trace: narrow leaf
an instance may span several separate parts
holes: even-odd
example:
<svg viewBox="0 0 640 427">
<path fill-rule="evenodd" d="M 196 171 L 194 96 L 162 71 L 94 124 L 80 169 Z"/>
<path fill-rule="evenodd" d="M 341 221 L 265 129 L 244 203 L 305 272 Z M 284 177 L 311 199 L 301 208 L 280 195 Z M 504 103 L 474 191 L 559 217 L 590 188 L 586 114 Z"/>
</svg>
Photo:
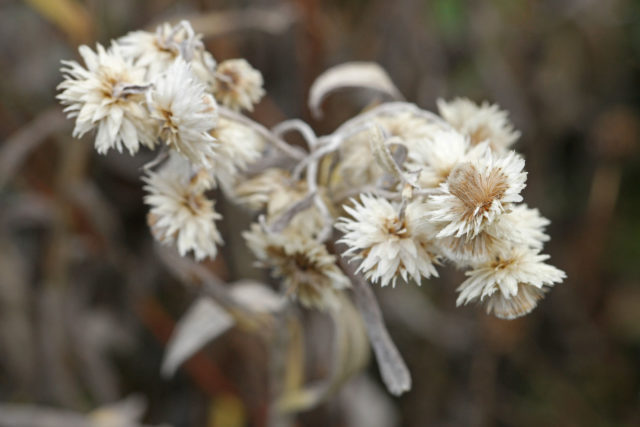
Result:
<svg viewBox="0 0 640 427">
<path fill-rule="evenodd" d="M 333 92 L 345 88 L 364 88 L 381 93 L 395 100 L 401 100 L 403 97 L 384 69 L 375 63 L 369 62 L 348 62 L 333 67 L 327 70 L 318 77 L 311 86 L 309 97 L 309 107 L 314 117 L 318 118 L 322 117 L 321 104 L 326 97 Z"/>
<path fill-rule="evenodd" d="M 162 374 L 166 377 L 172 376 L 178 367 L 207 343 L 227 331 L 234 323 L 233 318 L 218 304 L 212 298 L 202 297 L 192 304 L 188 311 L 180 320 L 168 344 L 162 367 Z"/>
<path fill-rule="evenodd" d="M 411 389 L 411 378 L 410 373 L 403 359 L 388 333 L 380 308 L 370 286 L 362 276 L 355 274 L 354 267 L 340 258 L 341 265 L 352 279 L 355 302 L 363 317 L 368 336 L 379 366 L 380 371 L 383 381 L 391 393 L 397 396 Z"/>
<path fill-rule="evenodd" d="M 285 297 L 275 292 L 264 284 L 248 280 L 237 282 L 230 288 L 230 295 L 238 304 L 254 312 L 261 313 L 275 313 L 281 311 L 285 306 L 287 301 Z"/>
<path fill-rule="evenodd" d="M 338 304 L 329 311 L 333 324 L 333 343 L 331 349 L 331 359 L 327 367 L 329 374 L 326 378 L 315 380 L 301 388 L 301 382 L 295 387 L 287 387 L 278 401 L 278 409 L 284 413 L 288 413 L 304 411 L 314 407 L 335 393 L 338 389 L 355 375 L 363 370 L 369 359 L 369 346 L 362 318 L 357 310 L 345 295 L 339 295 L 337 299 Z M 299 372 L 301 356 L 293 358 L 287 362 L 288 374 L 291 375 L 291 366 L 295 365 Z M 291 346 L 295 349 L 297 337 L 292 332 L 291 337 Z"/>
</svg>

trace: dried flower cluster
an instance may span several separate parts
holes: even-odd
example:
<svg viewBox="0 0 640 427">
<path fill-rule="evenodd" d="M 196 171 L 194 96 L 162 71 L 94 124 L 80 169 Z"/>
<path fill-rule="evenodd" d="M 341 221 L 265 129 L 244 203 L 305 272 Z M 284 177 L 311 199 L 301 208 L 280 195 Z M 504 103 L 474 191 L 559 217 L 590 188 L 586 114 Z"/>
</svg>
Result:
<svg viewBox="0 0 640 427">
<path fill-rule="evenodd" d="M 259 213 L 258 221 L 242 234 L 261 266 L 267 267 L 282 283 L 284 293 L 307 307 L 330 308 L 340 293 L 351 286 L 353 275 L 340 267 L 338 257 L 347 257 L 366 280 L 384 286 L 436 277 L 446 262 L 466 271 L 467 279 L 458 288 L 458 305 L 482 300 L 488 312 L 508 320 L 530 312 L 550 287 L 564 279 L 565 273 L 546 263 L 548 256 L 541 254 L 549 221 L 522 202 L 527 177 L 522 156 L 509 149 L 519 136 L 504 111 L 489 103 L 478 105 L 466 99 L 438 102 L 439 116 L 404 102 L 382 104 L 349 120 L 329 135 L 318 137 L 307 124 L 299 120 L 286 121 L 270 130 L 239 113 L 253 108 L 264 94 L 262 76 L 242 58 L 217 63 L 187 22 L 176 25 L 162 25 L 153 33 L 138 30 L 93 51 L 85 45 L 79 49 L 85 65 L 65 60 L 59 98 L 69 116 L 75 118 L 74 136 L 79 137 L 95 129 L 95 148 L 102 154 L 114 149 L 134 154 L 142 147 L 161 149 L 156 161 L 146 167 L 145 203 L 151 207 L 148 219 L 154 237 L 163 244 L 175 245 L 182 256 L 192 252 L 196 259 L 214 258 L 222 239 L 215 222 L 223 219 L 215 210 L 210 190 L 219 185 L 226 198 Z M 289 144 L 283 137 L 290 132 L 300 132 L 307 144 L 306 148 Z"/>
</svg>

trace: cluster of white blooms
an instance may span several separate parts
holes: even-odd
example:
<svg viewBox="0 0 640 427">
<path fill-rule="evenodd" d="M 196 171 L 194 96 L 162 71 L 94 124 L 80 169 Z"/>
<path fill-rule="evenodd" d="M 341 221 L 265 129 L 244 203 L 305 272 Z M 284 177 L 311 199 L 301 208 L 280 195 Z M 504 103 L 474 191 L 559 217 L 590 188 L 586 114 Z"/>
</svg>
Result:
<svg viewBox="0 0 640 427">
<path fill-rule="evenodd" d="M 502 318 L 516 318 L 532 310 L 548 289 L 565 277 L 563 272 L 545 262 L 549 256 L 540 253 L 548 237 L 543 230 L 550 222 L 523 202 L 522 191 L 527 183 L 523 157 L 509 148 L 520 137 L 503 110 L 487 103 L 479 105 L 467 99 L 438 102 L 439 115 L 406 103 L 384 103 L 345 122 L 331 134 L 319 137 L 301 120 L 286 121 L 269 130 L 239 112 L 251 110 L 264 94 L 262 75 L 241 58 L 217 63 L 187 21 L 174 26 L 163 24 L 155 32 L 135 31 L 113 42 L 108 49 L 98 45 L 96 52 L 83 45 L 79 50 L 85 65 L 65 60 L 59 99 L 75 122 L 74 136 L 79 137 L 95 129 L 95 149 L 102 154 L 114 148 L 135 154 L 142 146 L 161 149 L 156 160 L 145 167 L 145 203 L 150 206 L 148 221 L 156 240 L 176 247 L 182 256 L 192 253 L 197 260 L 216 257 L 222 239 L 215 222 L 224 220 L 215 210 L 211 190 L 219 186 L 228 199 L 255 212 L 258 218 L 243 235 L 258 262 L 282 282 L 283 292 L 308 307 L 327 308 L 351 285 L 354 274 L 383 286 L 438 277 L 437 269 L 448 263 L 467 272 L 468 279 L 459 286 L 458 305 L 482 300 L 488 311 Z M 307 147 L 288 144 L 283 135 L 292 131 L 300 132 Z M 340 256 L 355 264 L 354 272 L 341 267 Z"/>
<path fill-rule="evenodd" d="M 224 117 L 227 110 L 250 109 L 263 95 L 261 75 L 243 60 L 228 60 L 217 64 L 189 23 L 184 21 L 176 25 L 165 24 L 158 27 L 156 32 L 137 31 L 113 41 L 108 49 L 98 44 L 95 52 L 85 45 L 78 48 L 85 65 L 72 61 L 63 61 L 64 80 L 58 87 L 61 91 L 58 97 L 69 117 L 75 118 L 74 136 L 79 137 L 96 129 L 95 148 L 103 155 L 113 148 L 121 152 L 124 146 L 133 156 L 142 145 L 151 149 L 162 147 L 156 171 L 149 169 L 145 178 L 147 195 L 144 201 L 150 206 L 149 223 L 155 237 L 161 242 L 176 245 L 182 255 L 192 252 L 198 260 L 217 255 L 217 246 L 222 240 L 214 221 L 221 219 L 206 192 L 219 183 L 224 188 L 229 188 L 237 175 L 251 162 L 261 157 L 265 140 L 241 120 Z M 229 69 L 233 70 L 233 79 L 228 79 Z M 225 82 L 222 89 L 219 81 Z"/>
<path fill-rule="evenodd" d="M 494 105 L 477 105 L 467 99 L 457 99 L 450 103 L 440 100 L 438 104 L 442 118 L 417 109 L 411 114 L 400 114 L 377 117 L 375 125 L 387 136 L 385 151 L 395 166 L 391 168 L 365 161 L 376 157 L 377 144 L 366 143 L 366 129 L 354 134 L 337 152 L 351 163 L 334 168 L 344 179 L 333 178 L 330 186 L 339 199 L 355 193 L 348 188 L 358 186 L 368 193 L 349 200 L 344 206 L 345 215 L 337 220 L 336 227 L 343 232 L 340 242 L 349 247 L 344 254 L 360 261 L 359 268 L 367 278 L 382 285 L 395 284 L 398 277 L 406 280 L 407 274 L 419 285 L 422 279 L 438 275 L 434 267 L 447 261 L 459 268 L 468 270 L 469 278 L 459 286 L 458 305 L 484 300 L 488 312 L 507 319 L 519 317 L 531 311 L 549 287 L 563 280 L 566 274 L 544 262 L 549 256 L 540 254 L 544 242 L 549 240 L 543 229 L 550 222 L 524 203 L 521 193 L 526 185 L 523 157 L 508 148 L 519 136 L 507 119 L 507 114 Z M 402 157 L 392 150 L 398 146 L 404 146 Z M 359 161 L 352 155 L 357 151 Z"/>
</svg>

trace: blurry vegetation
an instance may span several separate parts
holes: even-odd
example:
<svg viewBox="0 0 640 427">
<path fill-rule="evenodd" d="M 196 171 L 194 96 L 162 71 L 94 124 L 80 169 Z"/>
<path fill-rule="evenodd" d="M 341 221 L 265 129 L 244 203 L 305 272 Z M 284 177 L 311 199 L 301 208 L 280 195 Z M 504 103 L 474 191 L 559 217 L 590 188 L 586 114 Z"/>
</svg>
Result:
<svg viewBox="0 0 640 427">
<path fill-rule="evenodd" d="M 195 293 L 178 282 L 158 261 L 145 221 L 139 168 L 145 160 L 116 154 L 100 157 L 90 149 L 90 140 L 75 141 L 55 99 L 60 59 L 77 57 L 77 44 L 102 42 L 140 27 L 150 28 L 165 20 L 200 17 L 208 49 L 219 59 L 243 56 L 264 74 L 268 94 L 253 115 L 269 125 L 288 117 L 304 117 L 323 134 L 355 111 L 352 93 L 338 94 L 325 102 L 326 119 L 314 123 L 305 107 L 308 85 L 328 66 L 347 60 L 375 60 L 385 67 L 408 100 L 432 110 L 438 97 L 468 96 L 500 103 L 524 135 L 516 147 L 525 154 L 529 173 L 525 198 L 551 220 L 551 262 L 568 272 L 568 280 L 553 289 L 538 309 L 526 318 L 509 322 L 487 317 L 479 307 L 456 309 L 450 271 L 419 289 L 397 288 L 393 297 L 385 290 L 379 294 L 389 327 L 414 376 L 413 391 L 398 399 L 387 398 L 372 381 L 360 378 L 317 409 L 297 416 L 295 426 L 346 426 L 375 409 L 385 414 L 375 421 L 406 426 L 445 425 L 583 426 L 640 425 L 640 23 L 640 4 L 633 0 L 490 1 L 408 0 L 291 1 L 141 0 L 6 0 L 0 3 L 0 282 L 0 402 L 51 406 L 84 414 L 134 393 L 147 399 L 146 423 L 182 426 L 263 426 L 266 422 L 265 347 L 244 331 L 229 332 L 196 356 L 170 382 L 159 377 L 164 344 Z M 292 24 L 269 30 L 240 24 L 218 30 L 227 20 L 211 12 L 249 8 L 292 12 Z M 230 253 L 227 246 L 223 257 L 208 266 L 224 277 L 259 276 L 246 253 Z M 221 200 L 224 216 L 248 219 Z M 226 242 L 233 241 L 234 230 L 223 230 Z M 138 407 L 129 405 L 123 413 L 135 415 Z M 305 368 L 313 375 L 321 362 Z"/>
</svg>

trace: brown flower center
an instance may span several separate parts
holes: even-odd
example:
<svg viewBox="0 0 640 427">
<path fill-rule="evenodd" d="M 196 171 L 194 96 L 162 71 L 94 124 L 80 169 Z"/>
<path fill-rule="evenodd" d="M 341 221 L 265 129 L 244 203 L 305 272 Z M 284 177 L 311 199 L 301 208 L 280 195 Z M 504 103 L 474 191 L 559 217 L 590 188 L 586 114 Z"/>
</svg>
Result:
<svg viewBox="0 0 640 427">
<path fill-rule="evenodd" d="M 492 205 L 494 200 L 498 200 L 502 198 L 508 188 L 507 178 L 501 168 L 492 168 L 487 174 L 480 173 L 473 164 L 467 162 L 460 165 L 453 169 L 448 178 L 449 189 L 451 193 L 461 201 L 464 207 L 464 215 L 471 216 L 481 214 L 489 210 Z"/>
<path fill-rule="evenodd" d="M 499 257 L 496 257 L 490 265 L 492 269 L 497 270 L 504 270 L 515 263 L 516 259 L 515 258 L 511 258 L 503 259 Z"/>
<path fill-rule="evenodd" d="M 472 145 L 476 145 L 482 142 L 490 139 L 491 133 L 490 129 L 486 125 L 482 124 L 477 127 L 471 132 L 469 134 L 469 138 Z"/>
<path fill-rule="evenodd" d="M 386 218 L 383 224 L 383 227 L 386 232 L 391 235 L 395 235 L 401 238 L 405 238 L 409 236 L 409 232 L 407 226 L 406 219 L 400 220 L 397 216 L 392 218 Z"/>
<path fill-rule="evenodd" d="M 186 196 L 184 202 L 184 206 L 188 208 L 191 213 L 195 216 L 199 215 L 202 211 L 206 205 L 206 200 L 203 194 L 190 194 Z"/>
</svg>

